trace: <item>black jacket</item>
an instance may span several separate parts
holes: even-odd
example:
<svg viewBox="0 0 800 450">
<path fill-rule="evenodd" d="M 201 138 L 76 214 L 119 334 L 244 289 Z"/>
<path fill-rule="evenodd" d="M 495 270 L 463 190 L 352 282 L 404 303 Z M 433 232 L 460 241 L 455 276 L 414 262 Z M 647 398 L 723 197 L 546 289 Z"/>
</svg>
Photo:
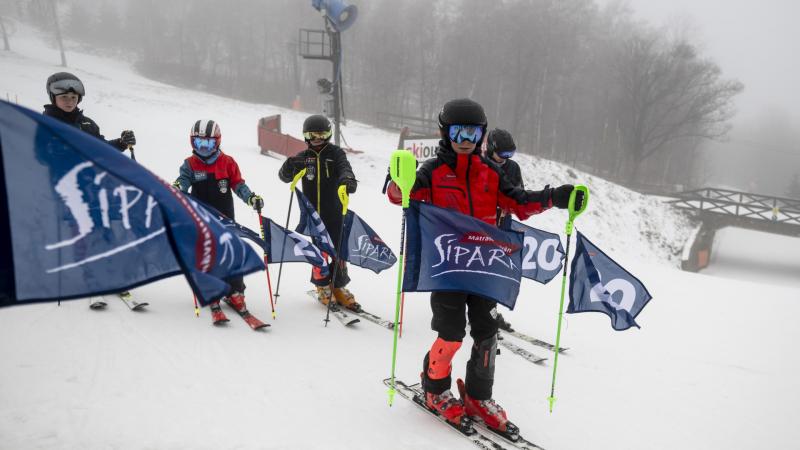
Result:
<svg viewBox="0 0 800 450">
<path fill-rule="evenodd" d="M 519 164 L 512 160 L 508 159 L 502 164 L 498 163 L 489 157 L 492 162 L 496 164 L 506 178 L 512 185 L 521 189 L 524 189 L 524 183 L 523 179 L 521 175 L 521 170 Z"/>
<path fill-rule="evenodd" d="M 121 151 L 125 151 L 125 145 L 120 142 L 120 139 L 106 140 L 100 132 L 99 127 L 93 120 L 83 114 L 82 110 L 76 108 L 72 113 L 66 113 L 55 105 L 49 104 L 44 106 L 43 114 L 47 116 L 55 118 L 79 129 L 93 136 L 105 141 L 116 148 Z"/>
<path fill-rule="evenodd" d="M 302 191 L 314 206 L 319 214 L 335 244 L 338 245 L 339 237 L 342 224 L 342 205 L 338 195 L 338 189 L 345 178 L 355 179 L 351 166 L 347 159 L 345 152 L 338 146 L 329 143 L 318 152 L 309 148 L 299 153 L 285 162 L 280 169 L 279 178 L 286 183 L 291 182 L 296 174 L 302 169 L 293 166 L 292 160 L 300 157 L 305 160 L 306 173 L 302 180 Z"/>
</svg>

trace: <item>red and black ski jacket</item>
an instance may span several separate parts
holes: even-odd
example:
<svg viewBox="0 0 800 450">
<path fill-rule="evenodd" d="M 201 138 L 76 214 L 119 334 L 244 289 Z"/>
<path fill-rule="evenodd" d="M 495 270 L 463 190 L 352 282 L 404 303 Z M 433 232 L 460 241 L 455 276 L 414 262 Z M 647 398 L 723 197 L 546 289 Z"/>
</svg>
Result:
<svg viewBox="0 0 800 450">
<path fill-rule="evenodd" d="M 500 169 L 482 156 L 479 149 L 470 154 L 458 154 L 453 150 L 440 142 L 436 157 L 428 160 L 421 164 L 417 171 L 415 184 L 412 189 L 411 198 L 458 211 L 464 214 L 472 216 L 492 225 L 496 225 L 497 208 L 513 213 L 522 220 L 552 207 L 552 190 L 548 185 L 542 191 L 527 191 L 513 185 L 502 173 Z M 397 204 L 401 204 L 401 194 L 399 188 L 392 182 L 386 192 L 391 202 Z"/>
<path fill-rule="evenodd" d="M 220 151 L 218 156 L 210 162 L 206 162 L 194 155 L 186 159 L 180 169 L 180 174 L 177 180 L 182 191 L 188 192 L 193 196 L 215 208 L 227 217 L 235 220 L 235 216 L 232 193 L 235 192 L 245 203 L 252 193 L 242 177 L 237 163 L 232 157 Z"/>
</svg>

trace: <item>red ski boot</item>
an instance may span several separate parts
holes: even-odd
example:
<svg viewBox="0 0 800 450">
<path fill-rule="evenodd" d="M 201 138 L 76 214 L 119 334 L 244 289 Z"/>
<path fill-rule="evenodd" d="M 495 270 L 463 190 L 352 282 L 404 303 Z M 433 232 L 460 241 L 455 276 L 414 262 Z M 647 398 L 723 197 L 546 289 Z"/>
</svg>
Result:
<svg viewBox="0 0 800 450">
<path fill-rule="evenodd" d="M 440 394 L 425 392 L 425 398 L 427 407 L 435 411 L 449 422 L 457 426 L 461 425 L 464 414 L 464 407 L 461 401 L 454 397 L 450 390 L 447 390 Z"/>
<path fill-rule="evenodd" d="M 229 321 L 229 320 L 221 309 L 219 301 L 211 303 L 210 307 L 212 318 L 212 323 L 215 325 L 220 325 Z"/>
<path fill-rule="evenodd" d="M 226 299 L 226 303 L 239 313 L 243 313 L 247 311 L 244 294 L 240 292 L 234 292 Z"/>
<path fill-rule="evenodd" d="M 483 400 L 472 399 L 466 392 L 464 383 L 461 379 L 457 379 L 457 384 L 465 410 L 465 414 L 472 418 L 484 423 L 489 429 L 507 438 L 512 441 L 516 441 L 519 437 L 519 430 L 514 424 L 508 421 L 506 412 L 493 399 Z"/>
</svg>

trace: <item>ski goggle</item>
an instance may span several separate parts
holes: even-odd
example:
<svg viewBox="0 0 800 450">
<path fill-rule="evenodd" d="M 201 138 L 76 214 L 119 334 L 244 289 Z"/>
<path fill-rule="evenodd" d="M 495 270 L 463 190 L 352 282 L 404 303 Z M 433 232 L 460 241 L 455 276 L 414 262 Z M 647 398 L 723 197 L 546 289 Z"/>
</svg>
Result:
<svg viewBox="0 0 800 450">
<path fill-rule="evenodd" d="M 329 131 L 316 131 L 304 132 L 303 135 L 306 140 L 329 140 L 332 135 L 332 131 L 328 130 Z"/>
<path fill-rule="evenodd" d="M 192 137 L 192 144 L 194 148 L 197 152 L 203 156 L 208 156 L 216 150 L 217 146 L 217 138 L 199 137 Z"/>
<path fill-rule="evenodd" d="M 68 93 L 73 92 L 82 97 L 85 96 L 85 90 L 83 85 L 81 81 L 77 80 L 69 79 L 65 79 L 54 82 L 49 85 L 49 89 L 50 93 L 56 96 Z"/>
<path fill-rule="evenodd" d="M 459 144 L 465 141 L 468 141 L 472 143 L 476 143 L 481 139 L 483 131 L 482 126 L 478 125 L 449 125 L 449 137 L 451 141 Z"/>
<path fill-rule="evenodd" d="M 499 157 L 504 159 L 508 159 L 512 158 L 515 153 L 516 149 L 512 149 L 510 150 L 496 151 L 495 154 Z"/>
</svg>

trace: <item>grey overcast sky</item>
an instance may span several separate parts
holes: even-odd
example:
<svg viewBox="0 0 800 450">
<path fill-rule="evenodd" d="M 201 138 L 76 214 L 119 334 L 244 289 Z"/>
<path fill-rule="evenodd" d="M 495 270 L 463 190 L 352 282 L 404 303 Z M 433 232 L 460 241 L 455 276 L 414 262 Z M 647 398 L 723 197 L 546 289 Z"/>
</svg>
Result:
<svg viewBox="0 0 800 450">
<path fill-rule="evenodd" d="M 796 123 L 800 123 L 800 0 L 627 0 L 637 17 L 657 26 L 666 24 L 678 17 L 688 17 L 694 25 L 695 31 L 707 55 L 713 58 L 721 67 L 725 76 L 738 79 L 745 84 L 745 91 L 737 98 L 738 122 L 754 118 L 769 110 L 781 110 L 790 113 Z M 601 5 L 611 0 L 600 0 Z"/>
</svg>

